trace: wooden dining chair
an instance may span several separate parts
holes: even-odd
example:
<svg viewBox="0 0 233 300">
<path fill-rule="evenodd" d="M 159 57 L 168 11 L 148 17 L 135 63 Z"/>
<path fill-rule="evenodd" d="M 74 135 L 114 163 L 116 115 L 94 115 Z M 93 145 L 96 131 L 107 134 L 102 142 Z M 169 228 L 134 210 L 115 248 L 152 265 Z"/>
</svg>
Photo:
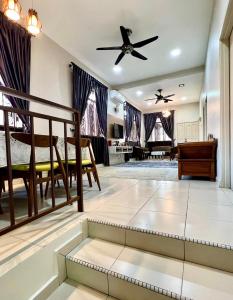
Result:
<svg viewBox="0 0 233 300">
<path fill-rule="evenodd" d="M 28 198 L 28 215 L 32 217 L 32 204 L 34 199 L 34 205 L 37 205 L 37 192 L 34 193 L 34 189 L 33 184 L 35 175 L 35 187 L 39 184 L 41 189 L 43 182 L 51 182 L 52 180 L 51 173 L 49 177 L 48 173 L 52 171 L 52 166 L 51 162 L 35 162 L 35 174 L 33 172 L 33 161 L 32 159 L 33 149 L 31 149 L 30 163 L 28 164 L 12 165 L 13 175 L 19 178 L 23 178 Z M 58 151 L 57 146 L 58 137 L 52 135 L 52 149 L 55 150 L 57 161 L 53 161 L 53 170 L 60 170 L 54 174 L 54 181 L 62 178 L 64 185 L 66 193 L 68 199 L 70 198 L 69 189 L 67 183 L 65 170 Z M 33 146 L 41 148 L 50 148 L 50 136 L 44 135 L 39 135 L 35 134 L 34 139 Z M 32 146 L 32 139 L 31 134 L 23 133 L 12 133 L 12 137 L 17 140 L 25 144 Z M 46 172 L 47 176 L 43 177 L 44 172 Z M 43 190 L 42 195 L 43 197 Z"/>
<path fill-rule="evenodd" d="M 94 155 L 92 150 L 91 143 L 90 139 L 86 138 L 81 138 L 81 149 L 83 149 L 87 148 L 89 153 L 90 159 L 86 159 L 82 160 L 82 173 L 87 175 L 88 181 L 91 188 L 92 184 L 91 173 L 93 176 L 98 186 L 100 192 L 101 190 L 100 182 L 99 178 L 98 173 L 96 166 Z M 70 159 L 72 160 L 68 160 L 68 170 L 70 178 L 70 185 L 72 188 L 72 175 L 76 175 L 76 160 L 74 159 Z M 76 144 L 75 138 L 69 137 L 67 139 L 67 143 L 74 145 Z"/>
</svg>

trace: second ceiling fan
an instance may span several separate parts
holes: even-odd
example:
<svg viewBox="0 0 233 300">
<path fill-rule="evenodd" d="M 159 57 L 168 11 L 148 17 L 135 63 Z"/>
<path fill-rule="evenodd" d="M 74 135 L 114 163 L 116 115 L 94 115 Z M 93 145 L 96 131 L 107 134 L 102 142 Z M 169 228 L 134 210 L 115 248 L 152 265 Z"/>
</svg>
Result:
<svg viewBox="0 0 233 300">
<path fill-rule="evenodd" d="M 164 101 L 164 103 L 172 102 L 173 100 L 168 98 L 175 96 L 175 94 L 173 94 L 165 96 L 162 95 L 162 91 L 164 90 L 160 89 L 156 90 L 160 93 L 159 94 L 155 94 L 156 97 L 154 98 L 152 98 L 144 100 L 145 101 L 147 101 L 156 100 L 155 104 L 156 104 L 161 101 Z"/>
<path fill-rule="evenodd" d="M 121 35 L 122 35 L 123 42 L 122 46 L 104 47 L 97 48 L 96 50 L 121 50 L 121 52 L 118 57 L 115 63 L 115 65 L 118 65 L 119 63 L 125 55 L 126 54 L 130 54 L 135 57 L 143 60 L 147 60 L 147 58 L 135 50 L 135 49 L 140 48 L 148 44 L 157 40 L 158 38 L 158 36 L 153 37 L 133 44 L 130 41 L 129 37 L 132 33 L 132 30 L 130 29 L 125 28 L 124 26 L 120 26 Z"/>
</svg>

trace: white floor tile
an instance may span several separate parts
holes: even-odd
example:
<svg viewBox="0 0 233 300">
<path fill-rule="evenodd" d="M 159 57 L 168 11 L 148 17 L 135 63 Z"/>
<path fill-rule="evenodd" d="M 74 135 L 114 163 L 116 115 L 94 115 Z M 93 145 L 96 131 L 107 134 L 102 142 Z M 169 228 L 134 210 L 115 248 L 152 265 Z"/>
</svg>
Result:
<svg viewBox="0 0 233 300">
<path fill-rule="evenodd" d="M 83 300 L 106 300 L 107 296 L 95 290 L 79 284 L 73 281 L 69 280 L 68 280 L 62 284 L 48 299 L 49 300 L 78 300 L 76 299 Z"/>
<path fill-rule="evenodd" d="M 216 242 L 217 243 L 229 245 L 233 245 L 233 223 L 229 222 L 223 222 L 211 220 L 206 220 L 205 218 L 201 220 L 196 218 L 195 222 L 193 218 L 192 220 L 187 219 L 185 234 L 186 237 L 198 239 L 206 241 Z"/>
<path fill-rule="evenodd" d="M 189 196 L 189 201 L 195 203 L 199 204 L 198 205 L 202 206 L 202 204 L 206 204 L 225 205 L 229 205 L 233 206 L 232 200 L 230 196 L 225 192 L 221 190 L 208 189 L 204 189 L 200 188 L 198 189 L 190 189 Z"/>
<path fill-rule="evenodd" d="M 75 258 L 83 260 L 108 269 L 112 266 L 116 259 L 124 248 L 123 246 L 102 240 L 86 238 L 88 239 L 85 240 L 70 253 L 69 256 L 75 257 Z"/>
<path fill-rule="evenodd" d="M 187 219 L 189 223 L 190 222 L 197 220 L 204 221 L 208 219 L 218 221 L 229 222 L 233 222 L 233 204 L 232 206 L 220 205 L 216 205 L 208 204 L 203 202 L 202 205 L 192 202 L 193 203 L 190 202 L 188 206 L 188 215 Z"/>
<path fill-rule="evenodd" d="M 114 271 L 136 279 L 153 285 L 165 289 L 167 289 L 176 293 L 181 294 L 182 273 L 183 269 L 183 263 L 177 260 L 165 258 L 165 257 L 154 255 L 134 249 L 128 248 L 126 247 L 120 255 L 115 263 L 111 269 Z"/>
<path fill-rule="evenodd" d="M 208 299 L 215 300 L 229 300 L 233 299 L 233 274 L 228 273 L 188 263 L 184 263 L 184 273 L 182 289 L 182 295 L 193 299 L 200 300 L 204 300 Z"/>
<path fill-rule="evenodd" d="M 142 211 L 152 211 L 165 213 L 176 214 L 180 215 L 185 216 L 187 212 L 187 202 L 186 200 L 182 200 L 178 201 L 161 198 L 157 198 L 157 199 L 154 197 L 150 200 L 143 206 Z"/>
<path fill-rule="evenodd" d="M 139 212 L 130 222 L 129 224 L 136 227 L 148 229 L 161 232 L 173 234 L 182 236 L 184 235 L 185 221 L 185 216 L 176 215 L 172 214 L 156 212 L 146 211 L 142 211 L 144 212 Z"/>
</svg>

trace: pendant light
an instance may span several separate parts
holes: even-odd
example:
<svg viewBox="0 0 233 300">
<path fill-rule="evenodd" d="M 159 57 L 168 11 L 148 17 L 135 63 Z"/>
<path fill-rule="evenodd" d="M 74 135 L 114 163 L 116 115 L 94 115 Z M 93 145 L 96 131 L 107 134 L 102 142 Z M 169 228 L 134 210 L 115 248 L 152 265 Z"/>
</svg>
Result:
<svg viewBox="0 0 233 300">
<path fill-rule="evenodd" d="M 32 8 L 28 11 L 27 26 L 28 32 L 35 36 L 39 34 L 41 31 L 42 26 L 41 23 L 38 18 L 38 14 L 36 10 Z M 33 1 L 32 3 L 32 7 L 33 7 Z"/>
<path fill-rule="evenodd" d="M 6 0 L 4 4 L 4 13 L 10 20 L 14 21 L 18 21 L 20 18 L 21 9 L 22 9 L 20 4 L 19 4 L 18 0 Z"/>
</svg>

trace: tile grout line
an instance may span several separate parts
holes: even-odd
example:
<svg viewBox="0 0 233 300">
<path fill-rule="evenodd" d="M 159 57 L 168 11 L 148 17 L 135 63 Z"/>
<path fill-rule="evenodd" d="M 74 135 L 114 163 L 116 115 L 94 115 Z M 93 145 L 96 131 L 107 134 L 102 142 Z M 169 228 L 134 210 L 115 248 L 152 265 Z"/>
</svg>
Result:
<svg viewBox="0 0 233 300">
<path fill-rule="evenodd" d="M 126 243 L 126 229 L 125 232 L 125 245 L 123 245 L 123 247 L 119 254 L 115 259 L 113 263 L 110 265 L 109 269 L 111 272 L 111 269 L 122 253 L 124 251 Z M 108 290 L 108 296 L 112 296 L 109 294 L 109 275 L 107 272 L 107 276 Z"/>
<path fill-rule="evenodd" d="M 184 269 L 186 258 L 186 254 L 185 239 L 184 242 L 184 259 L 183 264 L 182 275 L 181 290 L 181 296 L 183 291 L 184 273 Z M 185 238 L 186 229 L 187 217 L 189 204 L 190 192 L 190 184 L 189 182 L 188 188 L 188 192 L 187 207 L 186 212 L 185 223 L 184 232 L 184 236 Z"/>
<path fill-rule="evenodd" d="M 142 205 L 130 219 L 127 224 L 128 225 L 130 225 L 130 223 L 135 216 L 136 218 L 136 216 L 143 208 L 152 198 L 153 196 L 152 194 L 151 197 L 143 204 Z M 159 184 L 154 191 L 154 193 L 159 189 L 160 185 L 161 184 Z"/>
<path fill-rule="evenodd" d="M 71 256 L 67 256 L 66 258 L 71 261 L 78 264 L 102 273 L 104 273 L 128 282 L 134 285 L 136 285 L 145 289 L 150 290 L 161 295 L 163 295 L 169 297 L 169 298 L 178 300 L 182 299 L 187 300 L 191 300 L 191 298 L 186 297 L 170 291 L 159 287 L 134 278 L 117 272 L 112 271 L 109 269 L 94 264 L 81 259 L 77 259 L 77 258 Z"/>
</svg>

